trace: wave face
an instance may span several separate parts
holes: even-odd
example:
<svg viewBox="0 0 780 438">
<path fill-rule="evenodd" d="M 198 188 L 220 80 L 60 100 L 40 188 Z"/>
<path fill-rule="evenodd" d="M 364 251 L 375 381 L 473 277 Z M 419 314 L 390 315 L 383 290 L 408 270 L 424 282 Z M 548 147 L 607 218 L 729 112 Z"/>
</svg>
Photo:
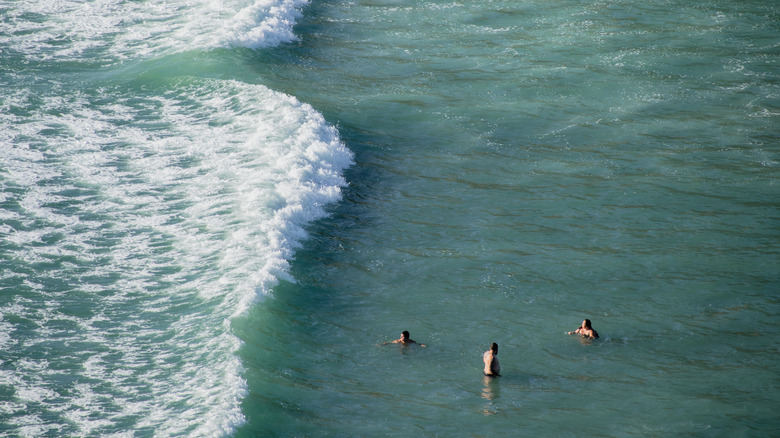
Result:
<svg viewBox="0 0 780 438">
<path fill-rule="evenodd" d="M 241 343 L 231 332 L 231 321 L 282 279 L 293 280 L 288 273 L 289 262 L 307 236 L 305 225 L 326 215 L 326 206 L 340 200 L 344 169 L 352 164 L 352 154 L 340 141 L 338 133 L 310 106 L 260 85 L 228 79 L 199 79 L 197 70 L 148 82 L 138 78 L 88 80 L 82 69 L 96 66 L 109 78 L 116 62 L 124 68 L 142 62 L 172 63 L 181 58 L 163 58 L 174 53 L 236 47 L 261 48 L 293 40 L 292 26 L 304 2 L 164 2 L 160 4 L 112 1 L 66 2 L 2 2 L 2 64 L 11 67 L 0 74 L 0 344 L 3 353 L 0 378 L 3 403 L 1 432 L 22 436 L 126 436 L 130 431 L 157 436 L 216 436 L 230 433 L 245 420 L 239 404 L 247 391 L 237 353 Z"/>
</svg>

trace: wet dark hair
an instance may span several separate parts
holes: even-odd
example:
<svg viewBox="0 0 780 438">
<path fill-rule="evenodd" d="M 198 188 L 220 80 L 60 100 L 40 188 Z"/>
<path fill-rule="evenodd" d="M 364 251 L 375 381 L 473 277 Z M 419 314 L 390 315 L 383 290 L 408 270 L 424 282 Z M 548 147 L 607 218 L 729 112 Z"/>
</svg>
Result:
<svg viewBox="0 0 780 438">
<path fill-rule="evenodd" d="M 491 350 L 495 353 L 499 352 L 498 351 L 498 344 L 494 342 L 491 346 Z"/>
<path fill-rule="evenodd" d="M 592 329 L 591 325 L 591 321 L 588 319 L 584 319 L 585 324 L 586 328 L 591 329 Z"/>
<path fill-rule="evenodd" d="M 409 338 L 410 335 L 408 331 L 403 331 L 402 334 L 405 338 Z"/>
</svg>

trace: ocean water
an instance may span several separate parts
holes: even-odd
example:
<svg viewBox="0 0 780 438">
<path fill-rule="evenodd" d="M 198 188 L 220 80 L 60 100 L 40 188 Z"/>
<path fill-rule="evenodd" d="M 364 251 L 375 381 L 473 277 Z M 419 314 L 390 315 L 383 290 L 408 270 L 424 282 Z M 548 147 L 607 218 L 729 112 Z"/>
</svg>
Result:
<svg viewBox="0 0 780 438">
<path fill-rule="evenodd" d="M 525 1 L 267 0 L 135 2 L 110 0 L 46 2 L 0 1 L 0 437 L 274 436 L 775 436 L 780 434 L 780 337 L 780 171 L 780 5 L 769 1 Z M 503 376 L 484 379 L 480 355 L 497 341 Z M 564 334 L 588 317 L 602 337 L 592 342 Z M 384 345 L 406 329 L 423 346 Z"/>
</svg>

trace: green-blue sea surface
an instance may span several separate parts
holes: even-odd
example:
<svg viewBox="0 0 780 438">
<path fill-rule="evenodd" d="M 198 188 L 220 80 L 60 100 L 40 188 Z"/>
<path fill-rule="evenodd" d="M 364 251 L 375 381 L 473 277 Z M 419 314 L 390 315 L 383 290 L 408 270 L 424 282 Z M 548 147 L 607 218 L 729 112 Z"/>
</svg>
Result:
<svg viewBox="0 0 780 438">
<path fill-rule="evenodd" d="M 501 436 L 558 437 L 766 437 L 780 435 L 780 182 L 780 5 L 770 1 L 593 0 L 506 1 L 294 0 L 20 2 L 0 1 L 0 436 L 18 437 L 243 437 Z M 483 377 L 482 352 L 498 342 L 502 377 Z M 593 341 L 567 334 L 587 317 L 601 336 Z M 387 345 L 407 329 L 420 346 Z"/>
<path fill-rule="evenodd" d="M 780 432 L 778 364 L 780 297 L 778 163 L 780 156 L 779 8 L 770 2 L 495 1 L 471 2 L 328 1 L 311 3 L 296 30 L 301 40 L 260 55 L 255 68 L 272 88 L 294 94 L 322 111 L 357 157 L 346 175 L 350 185 L 332 217 L 321 222 L 292 265 L 297 284 L 281 283 L 269 300 L 235 325 L 246 343 L 241 355 L 248 368 L 249 394 L 242 405 L 250 423 L 237 436 L 769 436 Z M 481 353 L 498 342 L 503 376 L 492 381 L 482 378 Z M 592 343 L 563 333 L 578 327 L 584 317 L 590 319 L 602 338 Z M 376 345 L 399 337 L 405 329 L 426 348 Z"/>
</svg>

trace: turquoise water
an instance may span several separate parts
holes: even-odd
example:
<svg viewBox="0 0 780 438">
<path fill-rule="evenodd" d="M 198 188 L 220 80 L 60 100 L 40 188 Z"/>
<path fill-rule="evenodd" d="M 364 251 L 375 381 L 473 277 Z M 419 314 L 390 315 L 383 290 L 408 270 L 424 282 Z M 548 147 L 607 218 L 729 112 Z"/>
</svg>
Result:
<svg viewBox="0 0 780 438">
<path fill-rule="evenodd" d="M 403 1 L 304 1 L 140 4 L 123 2 L 1 3 L 0 190 L 0 434 L 11 436 L 771 436 L 780 433 L 778 365 L 778 180 L 780 93 L 778 54 L 780 8 L 771 2 L 577 1 L 408 2 Z M 497 341 L 503 377 L 483 379 L 480 355 Z M 567 334 L 588 317 L 602 338 L 590 343 Z M 426 348 L 379 344 L 397 338 L 404 329 Z"/>
</svg>

